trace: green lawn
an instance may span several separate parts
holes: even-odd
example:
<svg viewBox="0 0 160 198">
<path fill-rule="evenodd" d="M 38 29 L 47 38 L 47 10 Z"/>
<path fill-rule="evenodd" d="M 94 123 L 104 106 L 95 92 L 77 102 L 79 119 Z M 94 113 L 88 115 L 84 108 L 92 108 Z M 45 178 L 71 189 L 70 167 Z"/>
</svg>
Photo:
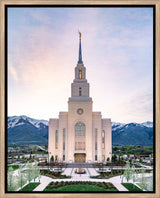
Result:
<svg viewBox="0 0 160 198">
<path fill-rule="evenodd" d="M 87 185 L 68 185 L 70 186 L 65 186 L 55 189 L 46 189 L 43 191 L 62 191 L 60 192 L 72 191 L 76 192 L 83 191 L 108 191 L 102 188 L 97 186 Z"/>
<path fill-rule="evenodd" d="M 143 191 L 135 185 L 131 183 L 122 183 L 122 185 L 130 191 Z"/>
<path fill-rule="evenodd" d="M 34 182 L 36 183 L 30 183 L 20 190 L 21 191 L 32 191 L 41 183 L 37 182 Z"/>
</svg>

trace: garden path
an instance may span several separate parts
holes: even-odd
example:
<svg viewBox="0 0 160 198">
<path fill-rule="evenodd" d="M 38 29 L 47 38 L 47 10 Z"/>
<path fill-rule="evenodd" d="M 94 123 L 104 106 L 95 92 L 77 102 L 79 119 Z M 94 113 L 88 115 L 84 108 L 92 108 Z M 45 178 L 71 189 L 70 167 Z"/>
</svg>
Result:
<svg viewBox="0 0 160 198">
<path fill-rule="evenodd" d="M 34 191 L 43 191 L 46 187 L 52 180 L 54 182 L 59 181 L 57 182 L 66 181 L 85 181 L 100 182 L 110 182 L 120 191 L 129 191 L 121 184 L 121 180 L 120 176 L 117 176 L 110 179 L 92 179 L 88 177 L 89 178 L 85 178 L 81 175 L 82 177 L 77 178 L 61 179 L 52 179 L 48 177 L 44 176 L 41 176 L 40 183 L 42 183 L 33 190 Z M 38 180 L 35 181 L 38 182 Z"/>
</svg>

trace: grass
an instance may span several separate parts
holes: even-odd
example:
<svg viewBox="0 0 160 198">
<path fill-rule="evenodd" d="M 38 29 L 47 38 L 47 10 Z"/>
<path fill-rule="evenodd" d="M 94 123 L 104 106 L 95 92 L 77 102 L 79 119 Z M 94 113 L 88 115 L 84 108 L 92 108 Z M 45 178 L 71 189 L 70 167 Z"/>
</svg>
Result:
<svg viewBox="0 0 160 198">
<path fill-rule="evenodd" d="M 131 183 L 122 183 L 122 185 L 130 191 L 143 191 L 135 185 Z"/>
<path fill-rule="evenodd" d="M 91 192 L 96 191 L 118 191 L 113 184 L 108 182 L 109 183 L 103 182 L 98 182 L 76 181 L 68 181 L 66 182 L 63 181 L 59 182 L 52 182 L 43 190 L 46 191 L 63 191 L 67 192 L 72 191 L 73 192 L 86 191 L 84 192 L 93 191 Z"/>
<path fill-rule="evenodd" d="M 38 182 L 34 182 L 36 183 L 30 183 L 28 184 L 19 191 L 26 191 L 29 192 L 27 191 L 32 191 L 41 183 Z"/>
<path fill-rule="evenodd" d="M 102 188 L 97 186 L 87 185 L 71 185 L 67 186 L 61 187 L 57 189 L 49 189 L 44 191 L 62 191 L 60 192 L 72 191 L 76 192 L 83 191 L 108 191 Z"/>
<path fill-rule="evenodd" d="M 17 164 L 13 165 L 8 165 L 8 170 L 11 166 L 13 169 L 13 171 L 19 169 L 19 165 L 15 165 Z"/>
</svg>

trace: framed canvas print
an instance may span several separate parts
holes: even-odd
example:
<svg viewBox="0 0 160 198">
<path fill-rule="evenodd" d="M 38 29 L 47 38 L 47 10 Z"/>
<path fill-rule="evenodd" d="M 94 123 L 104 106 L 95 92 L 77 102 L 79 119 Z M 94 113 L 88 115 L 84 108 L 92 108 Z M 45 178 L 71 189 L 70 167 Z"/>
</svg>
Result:
<svg viewBox="0 0 160 198">
<path fill-rule="evenodd" d="M 89 197 L 155 197 L 160 197 L 159 184 L 159 154 L 160 150 L 159 143 L 160 139 L 159 134 L 160 127 L 159 82 L 160 69 L 159 64 L 159 13 L 160 5 L 159 1 L 102 1 L 98 3 L 94 1 L 78 1 L 74 2 L 46 1 L 35 2 L 25 1 L 3 1 L 1 3 L 1 115 L 1 197 L 8 197 Z"/>
</svg>

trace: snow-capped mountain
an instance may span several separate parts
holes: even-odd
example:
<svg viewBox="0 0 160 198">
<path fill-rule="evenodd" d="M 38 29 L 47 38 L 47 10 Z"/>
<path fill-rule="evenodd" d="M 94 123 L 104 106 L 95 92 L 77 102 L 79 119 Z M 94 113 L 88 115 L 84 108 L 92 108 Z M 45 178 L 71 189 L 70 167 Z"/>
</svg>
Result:
<svg viewBox="0 0 160 198">
<path fill-rule="evenodd" d="M 40 120 L 32 118 L 30 118 L 24 115 L 20 116 L 12 116 L 8 117 L 8 144 L 37 144 L 41 145 L 44 144 L 48 144 L 48 121 L 46 120 Z M 128 124 L 116 122 L 112 122 L 112 144 L 115 145 L 135 145 L 148 146 L 153 145 L 153 123 L 148 121 L 147 122 L 141 123 L 128 123 Z"/>
<path fill-rule="evenodd" d="M 8 118 L 8 144 L 37 144 L 41 145 L 43 144 L 47 144 L 48 140 L 48 121 L 44 120 L 39 120 L 27 117 L 28 116 L 11 116 L 9 117 Z"/>
<path fill-rule="evenodd" d="M 149 146 L 153 145 L 153 124 L 152 122 L 146 123 L 148 124 L 142 123 L 130 123 L 126 124 L 116 123 L 112 123 L 112 144 L 115 145 L 136 145 L 145 146 Z"/>
<path fill-rule="evenodd" d="M 153 127 L 153 122 L 148 121 L 141 124 L 145 126 L 148 127 Z"/>
<path fill-rule="evenodd" d="M 20 116 L 12 116 L 8 117 L 8 128 L 17 126 L 22 125 L 26 123 L 25 120 L 26 122 L 27 121 L 34 125 L 35 127 L 40 128 L 41 123 L 47 126 L 48 126 L 48 121 L 44 120 L 39 120 L 28 117 L 24 115 Z M 24 122 L 19 122 L 21 119 L 24 120 Z"/>
</svg>

